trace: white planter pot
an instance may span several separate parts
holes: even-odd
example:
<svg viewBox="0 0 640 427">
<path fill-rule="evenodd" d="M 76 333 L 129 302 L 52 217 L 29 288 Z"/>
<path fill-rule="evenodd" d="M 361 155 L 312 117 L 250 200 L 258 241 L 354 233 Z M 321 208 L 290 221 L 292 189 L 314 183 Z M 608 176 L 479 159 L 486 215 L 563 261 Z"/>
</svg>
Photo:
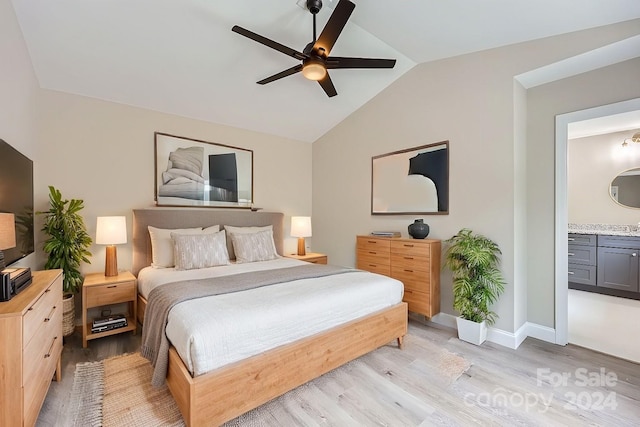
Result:
<svg viewBox="0 0 640 427">
<path fill-rule="evenodd" d="M 459 339 L 460 339 L 473 344 L 478 345 L 482 344 L 486 340 L 487 334 L 487 329 L 486 322 L 479 323 L 467 320 L 461 317 L 456 318 L 457 323 L 458 335 Z"/>
</svg>

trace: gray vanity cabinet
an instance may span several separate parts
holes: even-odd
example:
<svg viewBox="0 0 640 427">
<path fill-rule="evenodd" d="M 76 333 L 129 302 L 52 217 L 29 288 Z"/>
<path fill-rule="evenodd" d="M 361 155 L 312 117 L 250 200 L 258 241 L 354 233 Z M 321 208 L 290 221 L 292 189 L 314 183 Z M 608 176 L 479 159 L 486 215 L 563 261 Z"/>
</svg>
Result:
<svg viewBox="0 0 640 427">
<path fill-rule="evenodd" d="M 604 235 L 570 234 L 568 238 L 568 276 L 569 288 L 574 289 L 636 299 L 640 299 L 640 237 Z"/>
<path fill-rule="evenodd" d="M 640 238 L 621 236 L 599 236 L 598 241 L 597 286 L 614 289 L 632 292 L 639 292 L 639 270 Z"/>
<path fill-rule="evenodd" d="M 568 278 L 569 282 L 585 285 L 596 286 L 596 262 L 597 256 L 596 239 L 597 235 L 574 234 L 570 233 L 568 239 Z"/>
</svg>

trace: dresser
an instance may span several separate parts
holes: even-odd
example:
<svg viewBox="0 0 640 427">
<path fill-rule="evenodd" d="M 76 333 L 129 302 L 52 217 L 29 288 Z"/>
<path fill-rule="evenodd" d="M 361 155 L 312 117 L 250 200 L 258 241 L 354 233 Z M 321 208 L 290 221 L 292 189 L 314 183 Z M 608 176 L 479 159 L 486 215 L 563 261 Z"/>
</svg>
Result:
<svg viewBox="0 0 640 427">
<path fill-rule="evenodd" d="M 34 426 L 55 372 L 57 382 L 61 379 L 62 325 L 62 269 L 32 272 L 33 283 L 9 301 L 0 303 L 0 426 Z"/>
<path fill-rule="evenodd" d="M 404 295 L 403 300 L 408 303 L 408 310 L 431 318 L 440 311 L 440 279 L 441 241 L 433 239 L 412 239 L 365 236 L 357 236 L 357 268 L 384 275 L 400 280 L 404 285 Z"/>
</svg>

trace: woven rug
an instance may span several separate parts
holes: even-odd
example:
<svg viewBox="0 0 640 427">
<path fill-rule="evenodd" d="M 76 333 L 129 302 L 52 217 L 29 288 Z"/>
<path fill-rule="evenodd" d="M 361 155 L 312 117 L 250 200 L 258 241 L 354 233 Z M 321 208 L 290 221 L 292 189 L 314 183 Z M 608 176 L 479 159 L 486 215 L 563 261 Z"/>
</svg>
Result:
<svg viewBox="0 0 640 427">
<path fill-rule="evenodd" d="M 108 427 L 137 426 L 185 426 L 178 408 L 166 386 L 158 388 L 151 386 L 152 366 L 138 352 L 107 359 L 103 361 L 77 364 L 70 403 L 75 426 L 101 426 Z M 371 370 L 370 365 L 384 364 L 385 352 L 399 351 L 392 346 L 386 346 L 344 365 L 261 406 L 225 424 L 225 427 L 242 426 L 264 426 L 263 420 L 271 419 L 278 410 L 308 401 L 305 397 L 317 386 L 333 381 L 340 382 L 362 370 Z M 429 342 L 407 335 L 405 339 L 405 345 L 416 344 L 415 351 L 431 355 L 428 360 L 411 367 L 418 374 L 426 374 L 435 385 L 448 386 L 463 374 L 471 365 L 467 360 Z"/>
</svg>

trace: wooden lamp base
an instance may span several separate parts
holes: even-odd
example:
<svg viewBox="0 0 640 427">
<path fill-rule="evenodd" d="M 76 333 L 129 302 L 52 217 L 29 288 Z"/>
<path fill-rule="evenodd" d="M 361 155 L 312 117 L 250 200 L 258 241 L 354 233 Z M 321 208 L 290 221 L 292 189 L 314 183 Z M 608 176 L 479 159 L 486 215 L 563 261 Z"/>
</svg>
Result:
<svg viewBox="0 0 640 427">
<path fill-rule="evenodd" d="M 305 246 L 305 241 L 304 237 L 299 237 L 298 240 L 298 245 L 297 254 L 298 256 L 302 256 L 306 255 Z"/>
<path fill-rule="evenodd" d="M 108 245 L 106 248 L 105 271 L 105 277 L 112 277 L 118 275 L 117 258 L 117 250 L 115 245 Z"/>
</svg>

